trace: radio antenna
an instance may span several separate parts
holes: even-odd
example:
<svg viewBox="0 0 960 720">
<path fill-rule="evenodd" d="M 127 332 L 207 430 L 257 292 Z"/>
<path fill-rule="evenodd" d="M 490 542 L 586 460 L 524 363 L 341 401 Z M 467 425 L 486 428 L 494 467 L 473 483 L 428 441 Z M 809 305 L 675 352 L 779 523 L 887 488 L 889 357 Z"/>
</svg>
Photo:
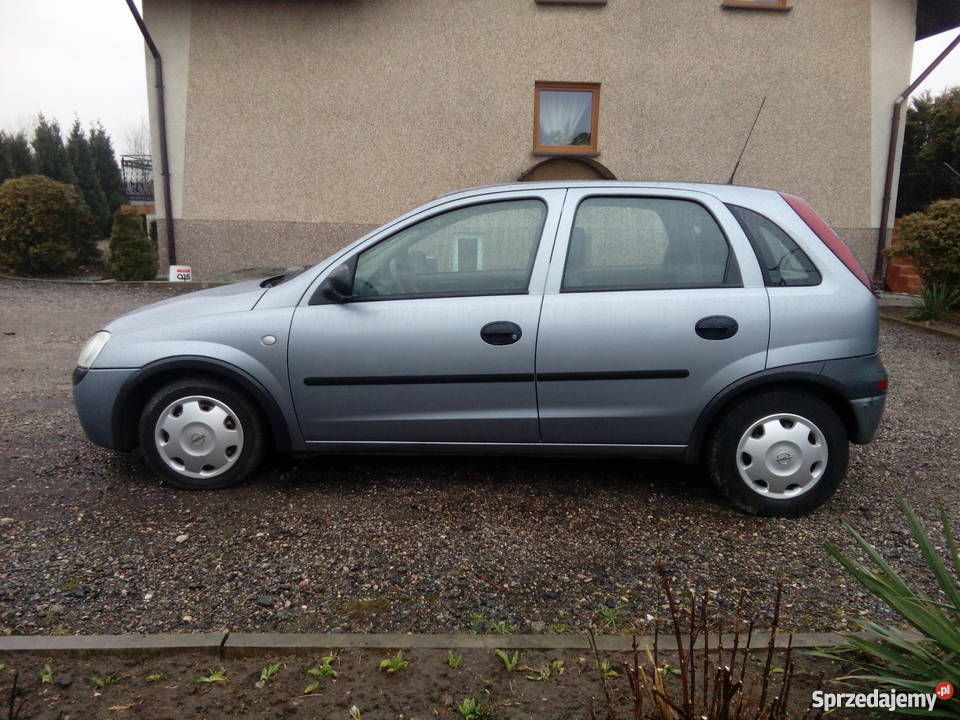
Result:
<svg viewBox="0 0 960 720">
<path fill-rule="evenodd" d="M 731 175 L 727 183 L 732 185 L 736 174 L 753 133 L 765 104 L 766 96 L 763 96 L 762 100 L 754 121 L 751 127 Z"/>
</svg>

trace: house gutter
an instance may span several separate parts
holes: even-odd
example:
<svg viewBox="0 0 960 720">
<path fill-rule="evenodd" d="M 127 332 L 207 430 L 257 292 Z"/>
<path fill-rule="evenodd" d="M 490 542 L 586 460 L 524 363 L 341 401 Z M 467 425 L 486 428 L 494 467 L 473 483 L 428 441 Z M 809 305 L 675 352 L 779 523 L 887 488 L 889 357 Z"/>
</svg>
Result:
<svg viewBox="0 0 960 720">
<path fill-rule="evenodd" d="M 156 100 L 157 102 L 159 125 L 160 155 L 160 167 L 164 204 L 165 230 L 168 252 L 168 260 L 170 265 L 176 265 L 176 250 L 175 235 L 172 210 L 170 180 L 165 112 L 164 95 L 164 88 L 161 56 L 133 0 L 125 0 L 154 59 Z"/>
<path fill-rule="evenodd" d="M 944 50 L 896 99 L 893 109 L 890 140 L 888 150 L 886 172 L 877 250 L 874 273 L 874 284 L 879 287 L 884 281 L 884 257 L 883 252 L 887 244 L 888 227 L 887 222 L 891 208 L 894 173 L 898 153 L 900 149 L 899 134 L 902 120 L 902 106 L 916 89 L 929 75 L 960 43 L 959 34 Z"/>
</svg>

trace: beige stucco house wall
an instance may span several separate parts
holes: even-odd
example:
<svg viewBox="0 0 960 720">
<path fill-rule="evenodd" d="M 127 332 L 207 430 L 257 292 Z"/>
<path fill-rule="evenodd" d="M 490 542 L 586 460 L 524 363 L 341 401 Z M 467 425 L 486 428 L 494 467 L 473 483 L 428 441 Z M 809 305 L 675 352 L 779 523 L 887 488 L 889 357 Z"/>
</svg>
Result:
<svg viewBox="0 0 960 720">
<path fill-rule="evenodd" d="M 144 0 L 144 17 L 164 59 L 174 218 L 179 262 L 191 264 L 200 280 L 241 267 L 302 264 L 317 260 L 375 226 L 436 195 L 459 187 L 513 181 L 544 158 L 532 155 L 534 81 L 601 82 L 597 160 L 619 179 L 726 182 L 762 99 L 767 101 L 737 176 L 739 183 L 784 189 L 804 196 L 838 229 L 868 268 L 873 263 L 893 100 L 909 81 L 917 0 L 793 0 L 790 11 L 729 9 L 718 0 L 610 0 L 604 5 L 538 3 L 534 0 L 352 0 L 348 2 L 258 0 Z M 151 93 L 155 167 L 160 164 L 155 106 Z"/>
</svg>

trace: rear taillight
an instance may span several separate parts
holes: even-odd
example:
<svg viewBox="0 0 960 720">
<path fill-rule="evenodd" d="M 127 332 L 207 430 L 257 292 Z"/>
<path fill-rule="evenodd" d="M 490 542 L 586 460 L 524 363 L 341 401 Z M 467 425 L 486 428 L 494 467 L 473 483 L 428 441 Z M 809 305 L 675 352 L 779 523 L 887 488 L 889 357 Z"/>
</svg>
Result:
<svg viewBox="0 0 960 720">
<path fill-rule="evenodd" d="M 780 193 L 783 198 L 820 239 L 837 257 L 857 279 L 861 281 L 867 289 L 873 291 L 873 285 L 868 275 L 854 255 L 835 232 L 830 227 L 804 200 L 796 196 L 785 193 Z"/>
</svg>

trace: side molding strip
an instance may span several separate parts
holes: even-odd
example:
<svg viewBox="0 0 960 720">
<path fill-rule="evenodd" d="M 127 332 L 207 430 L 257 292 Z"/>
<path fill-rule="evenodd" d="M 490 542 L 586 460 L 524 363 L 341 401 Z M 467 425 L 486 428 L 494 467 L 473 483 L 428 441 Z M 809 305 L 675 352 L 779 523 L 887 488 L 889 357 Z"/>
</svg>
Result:
<svg viewBox="0 0 960 720">
<path fill-rule="evenodd" d="M 356 376 L 334 377 L 306 377 L 303 383 L 308 386 L 402 385 L 519 382 L 531 382 L 535 380 L 541 382 L 574 381 L 668 379 L 681 379 L 689 376 L 689 371 L 685 369 L 669 369 L 671 370 L 589 372 L 518 374 L 495 374 L 408 376 Z"/>
</svg>

